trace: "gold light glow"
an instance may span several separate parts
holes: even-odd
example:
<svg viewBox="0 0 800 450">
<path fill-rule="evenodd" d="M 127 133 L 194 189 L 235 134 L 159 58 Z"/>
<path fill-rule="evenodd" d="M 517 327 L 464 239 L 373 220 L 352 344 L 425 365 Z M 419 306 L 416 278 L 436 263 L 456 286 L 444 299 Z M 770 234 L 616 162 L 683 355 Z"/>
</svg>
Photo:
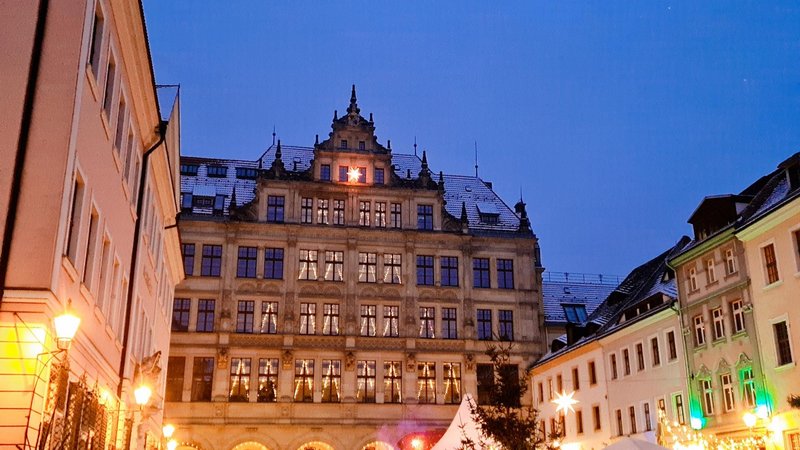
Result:
<svg viewBox="0 0 800 450">
<path fill-rule="evenodd" d="M 348 175 L 348 181 L 351 183 L 357 183 L 361 177 L 361 172 L 359 168 L 357 167 L 350 167 L 347 173 Z"/>
<path fill-rule="evenodd" d="M 165 424 L 162 429 L 163 435 L 166 439 L 170 439 L 172 437 L 175 430 L 175 426 L 171 424 Z"/>
<path fill-rule="evenodd" d="M 152 394 L 151 388 L 146 385 L 141 385 L 134 390 L 134 396 L 136 404 L 142 407 L 147 404 Z"/>
<path fill-rule="evenodd" d="M 178 442 L 176 440 L 172 439 L 170 439 L 167 443 L 166 448 L 167 446 L 167 450 L 176 450 L 178 446 Z"/>
<path fill-rule="evenodd" d="M 557 405 L 556 412 L 561 412 L 574 411 L 573 405 L 574 405 L 580 402 L 572 397 L 576 394 L 574 391 L 567 394 L 564 392 L 558 393 L 556 399 L 551 402 Z"/>
<path fill-rule="evenodd" d="M 74 338 L 76 334 L 81 321 L 81 319 L 73 314 L 67 309 L 64 313 L 54 318 L 54 325 L 57 342 L 57 347 L 61 350 L 67 350 L 70 346 L 71 342 Z"/>
<path fill-rule="evenodd" d="M 748 428 L 750 428 L 754 427 L 757 421 L 757 416 L 749 412 L 743 415 L 743 420 L 745 424 Z"/>
<path fill-rule="evenodd" d="M 411 441 L 411 445 L 414 450 L 421 450 L 423 447 L 424 442 L 421 438 L 417 437 Z"/>
</svg>

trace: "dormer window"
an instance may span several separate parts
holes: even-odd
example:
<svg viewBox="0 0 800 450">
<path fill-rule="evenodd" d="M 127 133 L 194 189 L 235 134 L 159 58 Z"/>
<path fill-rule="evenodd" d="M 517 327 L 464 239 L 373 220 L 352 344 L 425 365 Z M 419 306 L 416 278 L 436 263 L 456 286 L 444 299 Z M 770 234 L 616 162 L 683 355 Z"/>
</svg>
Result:
<svg viewBox="0 0 800 450">
<path fill-rule="evenodd" d="M 255 179 L 257 176 L 257 169 L 253 168 L 237 167 L 236 170 L 236 177 L 240 179 Z"/>
<path fill-rule="evenodd" d="M 207 177 L 215 177 L 222 178 L 227 176 L 227 167 L 223 166 L 215 165 L 208 165 L 207 168 Z"/>
<path fill-rule="evenodd" d="M 479 218 L 481 223 L 491 225 L 495 225 L 499 223 L 499 211 L 495 204 L 486 202 L 479 202 L 476 204 L 479 214 Z"/>
<path fill-rule="evenodd" d="M 363 150 L 362 151 L 366 149 L 365 142 L 366 141 L 359 141 L 359 150 Z"/>
<path fill-rule="evenodd" d="M 198 171 L 198 167 L 200 167 L 196 164 L 181 164 L 180 167 L 180 171 L 181 175 L 190 176 L 196 176 Z"/>
<path fill-rule="evenodd" d="M 581 323 L 585 322 L 587 318 L 587 314 L 586 310 L 585 305 L 579 304 L 561 304 L 565 314 L 568 323 Z"/>
<path fill-rule="evenodd" d="M 340 149 L 347 149 L 348 147 L 348 142 L 346 139 L 342 139 L 340 142 Z"/>
</svg>

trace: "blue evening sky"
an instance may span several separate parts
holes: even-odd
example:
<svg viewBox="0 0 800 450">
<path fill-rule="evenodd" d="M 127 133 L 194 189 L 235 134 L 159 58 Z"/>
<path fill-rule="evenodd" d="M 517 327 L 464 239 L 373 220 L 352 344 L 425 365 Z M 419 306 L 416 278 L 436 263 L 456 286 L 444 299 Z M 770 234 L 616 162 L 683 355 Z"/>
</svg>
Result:
<svg viewBox="0 0 800 450">
<path fill-rule="evenodd" d="M 415 135 L 420 149 L 426 149 L 433 170 L 472 175 L 474 141 L 479 145 L 479 173 L 512 206 L 522 189 L 534 230 L 540 240 L 545 268 L 549 270 L 623 275 L 692 231 L 686 221 L 703 196 L 739 191 L 800 148 L 800 6 L 797 2 L 725 1 L 518 2 L 360 1 L 256 1 L 144 0 L 157 82 L 182 84 L 182 153 L 188 155 L 254 159 L 270 144 L 273 124 L 284 144 L 313 145 L 315 133 L 326 138 L 334 109 L 346 110 L 351 84 L 356 83 L 363 116 L 373 112 L 380 141 L 391 139 L 394 152 L 411 153 Z"/>
</svg>

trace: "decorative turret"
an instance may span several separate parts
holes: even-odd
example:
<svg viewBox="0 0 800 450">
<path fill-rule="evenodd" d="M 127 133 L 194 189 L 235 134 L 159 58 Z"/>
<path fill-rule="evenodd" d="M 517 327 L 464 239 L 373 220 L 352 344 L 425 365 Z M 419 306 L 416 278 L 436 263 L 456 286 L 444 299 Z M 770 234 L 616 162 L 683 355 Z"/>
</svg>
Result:
<svg viewBox="0 0 800 450">
<path fill-rule="evenodd" d="M 418 176 L 419 183 L 423 186 L 427 186 L 432 183 L 432 179 L 428 164 L 425 149 L 423 152 L 421 163 L 421 169 Z"/>
<path fill-rule="evenodd" d="M 462 200 L 460 222 L 461 220 L 462 233 L 466 234 L 469 230 L 469 222 L 467 212 L 466 205 L 464 201 L 463 202 Z"/>
<path fill-rule="evenodd" d="M 369 121 L 361 116 L 357 101 L 355 86 L 353 84 L 346 116 L 338 117 L 338 110 L 335 110 L 328 139 L 315 143 L 315 148 L 324 151 L 351 152 L 368 152 L 376 154 L 389 154 L 388 149 L 379 144 L 375 135 L 375 127 L 372 114 L 369 115 Z"/>
<path fill-rule="evenodd" d="M 531 232 L 530 221 L 527 214 L 526 205 L 521 196 L 520 199 L 514 206 L 516 214 L 519 216 L 520 220 L 518 231 L 521 232 Z"/>
<path fill-rule="evenodd" d="M 353 115 L 359 115 L 360 111 L 357 105 L 356 90 L 355 85 L 353 83 L 351 93 L 350 104 L 347 109 L 348 114 Z"/>
<path fill-rule="evenodd" d="M 275 154 L 275 158 L 267 172 L 268 177 L 273 178 L 281 178 L 285 173 L 285 166 L 282 160 L 282 155 L 281 142 L 282 141 L 278 140 Z"/>
</svg>

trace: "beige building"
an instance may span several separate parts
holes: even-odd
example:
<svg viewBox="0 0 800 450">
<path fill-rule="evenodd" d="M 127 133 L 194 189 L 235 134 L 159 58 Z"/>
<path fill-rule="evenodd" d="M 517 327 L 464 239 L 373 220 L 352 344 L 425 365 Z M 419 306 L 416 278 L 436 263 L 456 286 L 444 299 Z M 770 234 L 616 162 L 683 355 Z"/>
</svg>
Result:
<svg viewBox="0 0 800 450">
<path fill-rule="evenodd" d="M 393 153 L 390 143 L 378 143 L 372 118 L 361 117 L 354 88 L 346 115 L 334 115 L 330 136 L 311 147 L 283 147 L 279 140 L 254 162 L 184 157 L 181 163 L 182 214 L 180 223 L 186 278 L 176 289 L 169 365 L 166 415 L 178 425 L 177 437 L 189 449 L 391 449 L 409 445 L 415 437 L 430 439 L 448 426 L 466 392 L 481 398 L 483 382 L 492 371 L 484 351 L 496 338 L 514 340 L 513 362 L 520 373 L 542 354 L 541 277 L 537 243 L 521 200 L 512 211 L 494 192 L 490 183 L 473 176 L 448 175 L 432 172 L 425 157 Z"/>
<path fill-rule="evenodd" d="M 179 103 L 174 91 L 166 102 L 171 110 L 159 110 L 140 3 L 128 0 L 66 2 L 2 2 L 0 24 L 1 53 L 0 105 L 0 201 L 2 240 L 0 259 L 0 392 L 0 448 L 124 448 L 131 444 L 143 449 L 145 435 L 153 447 L 160 438 L 164 373 L 160 373 L 157 352 L 168 353 L 170 307 L 175 285 L 183 276 L 175 217 L 178 211 Z M 55 340 L 54 318 L 68 312 L 81 320 L 69 347 Z M 145 382 L 154 393 L 141 411 L 134 403 L 132 388 Z"/>
<path fill-rule="evenodd" d="M 800 449 L 800 410 L 791 408 L 786 399 L 791 395 L 800 395 L 800 371 L 796 368 L 800 347 L 800 310 L 796 307 L 800 283 L 800 192 L 800 154 L 795 154 L 784 162 L 771 174 L 761 191 L 743 214 L 743 219 L 737 227 L 735 235 L 743 245 L 746 263 L 750 273 L 755 333 L 759 338 L 761 361 L 766 385 L 764 391 L 765 403 L 769 410 L 769 418 L 760 419 L 756 426 L 765 428 L 773 445 L 777 448 L 792 450 Z"/>
<path fill-rule="evenodd" d="M 683 238 L 674 247 L 635 269 L 582 321 L 568 324 L 566 334 L 557 339 L 560 345 L 533 365 L 530 371 L 533 401 L 540 413 L 541 429 L 550 437 L 560 436 L 561 448 L 572 450 L 600 450 L 625 435 L 655 443 L 659 410 L 676 422 L 685 423 L 688 409 L 685 385 L 686 372 L 677 311 L 674 273 L 665 263 L 688 243 L 689 238 Z M 559 411 L 554 401 L 561 395 L 570 395 L 577 402 L 569 412 Z"/>
</svg>

